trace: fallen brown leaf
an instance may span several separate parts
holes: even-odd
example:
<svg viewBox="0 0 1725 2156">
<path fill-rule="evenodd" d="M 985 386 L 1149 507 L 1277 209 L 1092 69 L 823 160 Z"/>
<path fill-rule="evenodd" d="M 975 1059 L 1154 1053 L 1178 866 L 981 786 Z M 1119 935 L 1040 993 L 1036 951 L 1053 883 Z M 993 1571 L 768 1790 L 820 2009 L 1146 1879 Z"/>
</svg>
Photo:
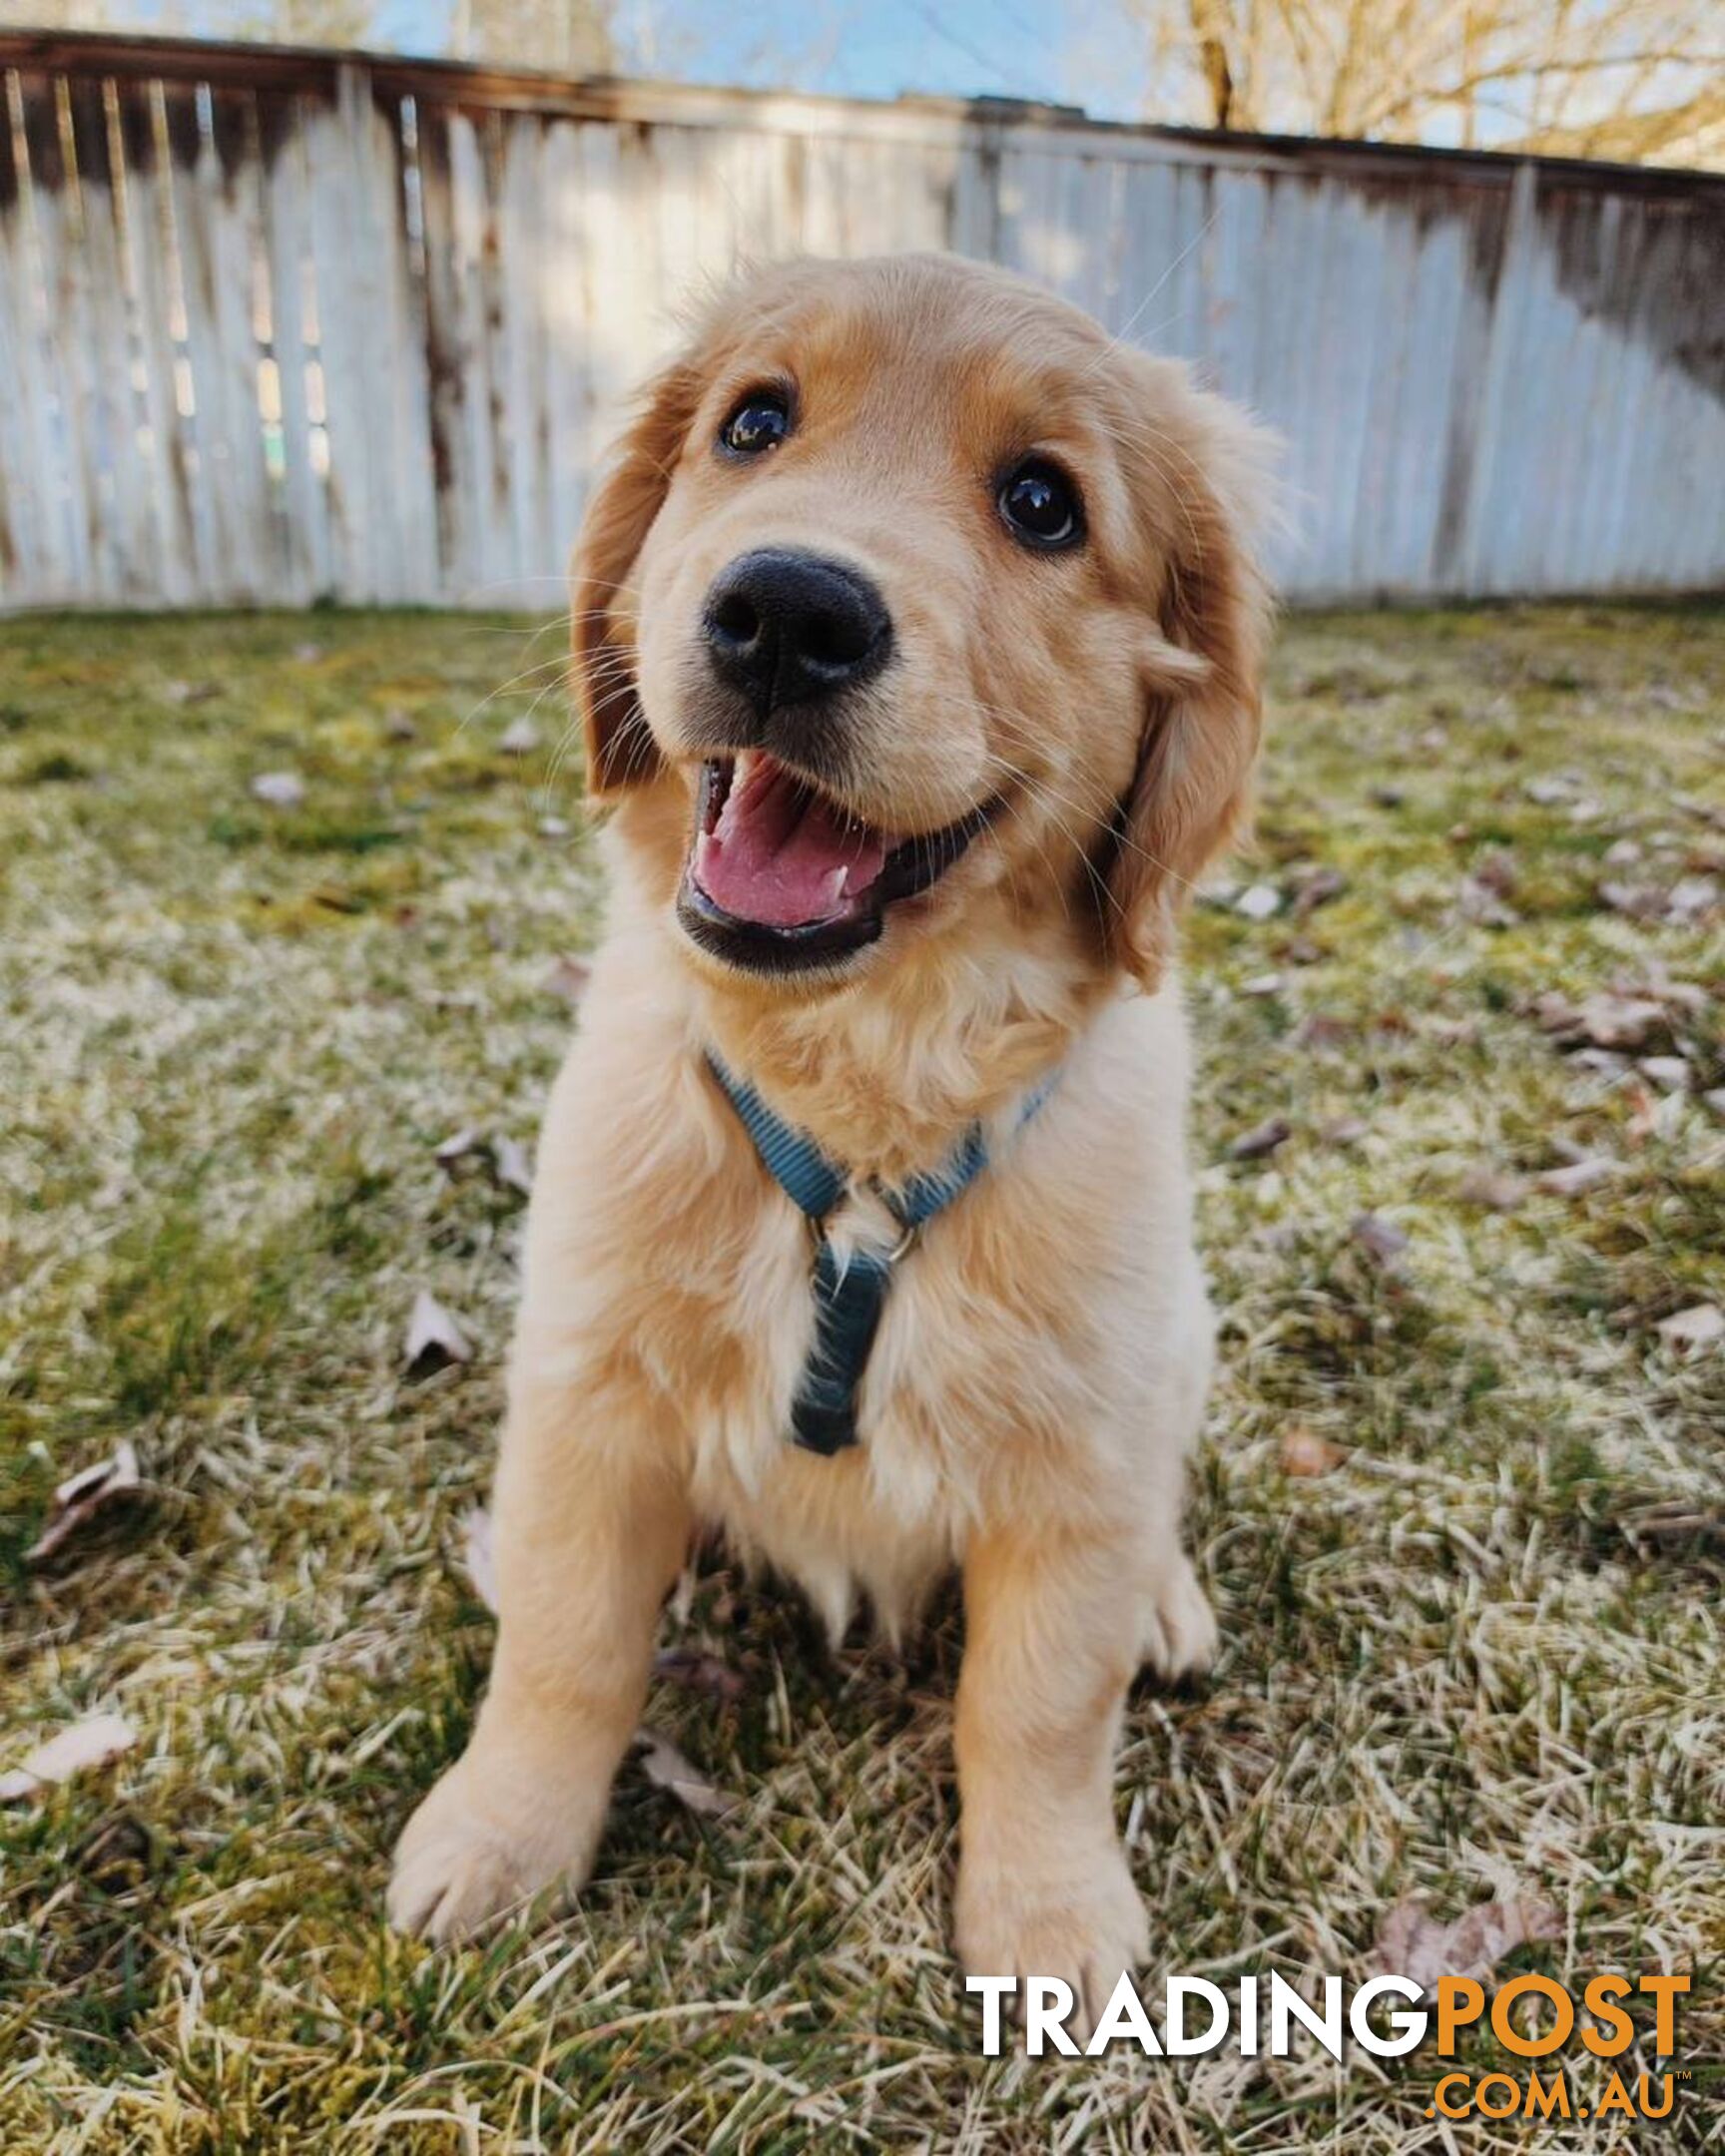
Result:
<svg viewBox="0 0 1725 2156">
<path fill-rule="evenodd" d="M 1725 1337 L 1725 1311 L 1712 1304 L 1698 1304 L 1673 1314 L 1658 1323 L 1655 1330 L 1669 1346 L 1685 1350 L 1708 1348 Z"/>
<path fill-rule="evenodd" d="M 1429 1992 L 1441 1974 L 1484 1979 L 1507 1954 L 1523 1943 L 1556 1939 L 1562 1936 L 1562 1923 L 1556 1908 L 1540 1895 L 1524 1894 L 1494 1899 L 1475 1906 L 1446 1924 L 1434 1918 L 1423 1900 L 1415 1896 L 1397 1903 L 1384 1918 L 1375 1950 L 1376 1965 L 1385 1973 L 1402 1974 Z"/>
<path fill-rule="evenodd" d="M 667 1736 L 645 1724 L 636 1731 L 633 1742 L 648 1780 L 677 1798 L 687 1809 L 701 1817 L 723 1818 L 736 1809 L 740 1799 L 714 1785 Z"/>
<path fill-rule="evenodd" d="M 1686 925 L 1705 919 L 1719 908 L 1722 894 L 1720 882 L 1713 875 L 1692 875 L 1680 878 L 1668 893 L 1667 918 Z"/>
<path fill-rule="evenodd" d="M 491 1150 L 494 1172 L 499 1183 L 524 1195 L 530 1195 L 532 1184 L 532 1170 L 526 1151 L 515 1139 L 499 1134 L 492 1141 Z"/>
<path fill-rule="evenodd" d="M 1643 1074 L 1665 1092 L 1679 1092 L 1687 1090 L 1690 1082 L 1690 1066 L 1683 1057 L 1656 1055 L 1640 1059 L 1639 1067 Z"/>
<path fill-rule="evenodd" d="M 1325 1013 L 1313 1013 L 1302 1021 L 1292 1036 L 1292 1046 L 1322 1050 L 1349 1040 L 1357 1030 L 1352 1021 Z"/>
<path fill-rule="evenodd" d="M 297 774 L 290 772 L 276 772 L 259 775 L 251 782 L 251 792 L 255 798 L 271 807 L 282 808 L 295 808 L 303 802 L 305 793 L 304 783 Z"/>
<path fill-rule="evenodd" d="M 472 1348 L 456 1320 L 428 1292 L 421 1290 L 415 1298 L 404 1339 L 403 1354 L 409 1375 L 426 1374 L 453 1362 L 464 1363 L 472 1359 Z"/>
<path fill-rule="evenodd" d="M 165 700 L 176 706 L 195 706 L 212 700 L 221 693 L 219 684 L 211 681 L 195 683 L 183 680 L 172 680 L 166 684 L 163 692 Z"/>
<path fill-rule="evenodd" d="M 1458 1187 L 1458 1195 L 1463 1202 L 1494 1211 L 1506 1212 L 1518 1209 L 1529 1197 L 1531 1186 L 1526 1178 L 1511 1172 L 1480 1166 L 1469 1171 Z"/>
<path fill-rule="evenodd" d="M 0 1802 L 17 1802 L 114 1758 L 137 1743 L 136 1733 L 121 1714 L 103 1713 L 81 1719 L 30 1752 L 19 1767 L 0 1776 Z"/>
<path fill-rule="evenodd" d="M 1528 799 L 1541 806 L 1554 806 L 1575 794 L 1578 782 L 1564 775 L 1553 776 L 1528 782 L 1524 790 Z"/>
<path fill-rule="evenodd" d="M 1662 919 L 1667 907 L 1666 894 L 1656 886 L 1605 880 L 1598 886 L 1597 895 L 1602 905 L 1629 918 L 1645 921 Z"/>
<path fill-rule="evenodd" d="M 1233 1141 L 1229 1148 L 1230 1158 L 1244 1162 L 1266 1157 L 1281 1147 L 1292 1134 L 1292 1127 L 1286 1118 L 1278 1116 L 1267 1120 Z"/>
<path fill-rule="evenodd" d="M 1328 1475 L 1344 1462 L 1348 1455 L 1345 1449 L 1324 1438 L 1303 1422 L 1294 1422 L 1284 1427 L 1279 1444 L 1280 1461 L 1284 1471 L 1291 1476 L 1307 1478 Z"/>
<path fill-rule="evenodd" d="M 1521 918 L 1496 890 L 1475 875 L 1461 877 L 1457 893 L 1457 907 L 1462 919 L 1476 925 L 1507 927 L 1516 925 Z"/>
<path fill-rule="evenodd" d="M 1296 889 L 1293 910 L 1295 919 L 1303 920 L 1318 908 L 1343 894 L 1347 888 L 1347 879 L 1341 871 L 1333 866 L 1322 866 L 1302 877 Z"/>
<path fill-rule="evenodd" d="M 573 1006 L 579 1004 L 586 990 L 592 969 L 585 960 L 570 956 L 563 956 L 555 960 L 542 979 L 540 985 L 543 991 L 560 997 Z"/>
<path fill-rule="evenodd" d="M 1618 978 L 1610 984 L 1612 992 L 1621 996 L 1651 1000 L 1668 1011 L 1678 1010 L 1693 1018 L 1705 1012 L 1710 999 L 1708 990 L 1699 983 L 1672 978 L 1661 963 L 1649 968 L 1644 978 Z"/>
<path fill-rule="evenodd" d="M 1588 1156 L 1570 1162 L 1561 1167 L 1541 1172 L 1534 1179 L 1537 1188 L 1545 1193 L 1566 1198 L 1582 1195 L 1608 1182 L 1618 1174 L 1621 1164 L 1606 1156 Z"/>
<path fill-rule="evenodd" d="M 1502 847 L 1488 847 L 1472 865 L 1471 877 L 1485 888 L 1505 898 L 1513 894 L 1518 885 L 1519 871 L 1513 855 Z"/>
<path fill-rule="evenodd" d="M 521 1143 L 504 1134 L 485 1135 L 473 1128 L 463 1128 L 439 1144 L 433 1153 L 440 1166 L 452 1171 L 465 1160 L 480 1159 L 489 1167 L 492 1178 L 499 1186 L 512 1189 L 523 1195 L 530 1195 L 532 1175 L 529 1158 Z"/>
<path fill-rule="evenodd" d="M 25 1552 L 26 1563 L 39 1564 L 48 1559 L 88 1522 L 115 1500 L 132 1496 L 143 1486 L 136 1451 L 130 1441 L 123 1440 L 109 1459 L 86 1468 L 59 1484 L 53 1493 L 48 1518 L 39 1537 Z"/>
<path fill-rule="evenodd" d="M 1373 1213 L 1363 1213 L 1355 1218 L 1350 1229 L 1351 1238 L 1384 1270 L 1393 1270 L 1411 1246 L 1407 1233 Z"/>
<path fill-rule="evenodd" d="M 660 1652 L 655 1659 L 655 1673 L 684 1688 L 732 1703 L 742 1700 L 748 1689 L 747 1681 L 741 1673 L 715 1655 L 697 1649 L 669 1649 Z"/>
<path fill-rule="evenodd" d="M 1536 997 L 1532 1012 L 1543 1030 L 1605 1049 L 1637 1049 L 1667 1019 L 1663 1002 L 1647 997 L 1600 990 L 1576 1005 L 1553 990 Z"/>
</svg>

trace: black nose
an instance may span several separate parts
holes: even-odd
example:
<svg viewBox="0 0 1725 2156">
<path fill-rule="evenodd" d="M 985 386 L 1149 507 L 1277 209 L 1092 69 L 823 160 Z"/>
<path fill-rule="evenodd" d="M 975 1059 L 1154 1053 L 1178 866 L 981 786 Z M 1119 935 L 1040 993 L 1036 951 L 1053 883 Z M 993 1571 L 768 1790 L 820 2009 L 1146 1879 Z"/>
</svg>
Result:
<svg viewBox="0 0 1725 2156">
<path fill-rule="evenodd" d="M 891 620 L 879 593 L 865 577 L 841 563 L 797 550 L 759 549 L 737 558 L 717 577 L 709 593 L 703 625 L 712 663 L 723 678 L 744 693 L 763 716 L 775 706 L 819 701 L 863 682 L 884 664 L 891 642 Z"/>
</svg>

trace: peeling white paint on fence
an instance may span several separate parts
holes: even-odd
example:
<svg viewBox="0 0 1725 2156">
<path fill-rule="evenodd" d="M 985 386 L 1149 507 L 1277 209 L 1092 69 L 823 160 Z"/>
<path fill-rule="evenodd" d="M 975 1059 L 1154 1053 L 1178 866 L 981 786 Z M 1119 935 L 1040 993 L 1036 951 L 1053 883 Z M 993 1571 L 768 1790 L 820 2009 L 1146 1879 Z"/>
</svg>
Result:
<svg viewBox="0 0 1725 2156">
<path fill-rule="evenodd" d="M 904 101 L 892 106 L 536 78 L 266 49 L 0 34 L 0 605 L 167 605 L 346 603 L 553 604 L 589 477 L 626 392 L 670 342 L 678 297 L 747 259 L 939 247 L 1000 261 L 1073 297 L 1123 336 L 1188 358 L 1282 431 L 1294 509 L 1277 568 L 1294 597 L 1443 596 L 1701 588 L 1725 582 L 1725 179 L 1098 126 L 1064 113 Z"/>
</svg>

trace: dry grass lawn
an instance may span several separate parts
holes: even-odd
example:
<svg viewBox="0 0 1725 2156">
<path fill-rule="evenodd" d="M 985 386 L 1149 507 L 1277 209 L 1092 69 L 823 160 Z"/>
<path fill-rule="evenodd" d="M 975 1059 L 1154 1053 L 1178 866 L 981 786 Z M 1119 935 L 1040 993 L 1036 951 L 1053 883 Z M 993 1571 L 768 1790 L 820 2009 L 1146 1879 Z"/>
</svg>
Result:
<svg viewBox="0 0 1725 2156">
<path fill-rule="evenodd" d="M 1637 2140 L 1594 2125 L 1434 2124 L 1430 2060 L 983 2063 L 944 1943 L 954 1805 L 945 1729 L 960 1629 L 952 1608 L 904 1665 L 860 1642 L 831 1657 L 789 1597 L 713 1569 L 665 1630 L 739 1674 L 741 1697 L 661 1681 L 650 1713 L 742 1806 L 705 1821 L 626 1768 L 597 1882 L 570 1918 L 445 1955 L 388 1937 L 379 1917 L 388 1847 L 415 1800 L 463 1741 L 492 1629 L 460 1566 L 461 1518 L 486 1488 L 522 1202 L 475 1154 L 445 1170 L 434 1149 L 463 1126 L 527 1144 L 572 1014 L 551 976 L 590 939 L 598 896 L 556 690 L 556 626 L 417 616 L 12 622 L 0 641 L 0 1770 L 85 1713 L 119 1710 L 139 1733 L 128 1755 L 0 1812 L 0 2148 L 9 2156 L 852 2149 L 1393 2151 L 1725 2147 L 1725 1348 L 1674 1343 L 1660 1321 L 1725 1299 L 1725 611 L 1573 609 L 1291 621 L 1283 634 L 1259 853 L 1236 877 L 1278 894 L 1271 918 L 1215 899 L 1191 923 L 1205 1237 L 1224 1321 L 1224 1368 L 1195 1476 L 1194 1536 L 1225 1627 L 1221 1665 L 1201 1689 L 1135 1696 L 1117 1787 L 1163 1972 L 1366 1971 L 1384 1915 L 1410 1893 L 1448 1917 L 1502 1889 L 1546 1896 L 1562 1933 L 1510 1958 L 1572 1978 L 1609 1966 L 1689 1971 L 1674 2116 Z M 133 1439 L 145 1484 L 29 1564 L 57 1481 Z M 1589 1050 L 1538 1023 L 1533 1000 L 1617 984 L 1656 1006 L 1632 1051 Z M 467 1329 L 473 1361 L 415 1379 L 400 1360 L 407 1310 L 424 1287 Z M 304 783 L 295 806 L 259 800 L 252 782 L 288 771 Z M 537 699 L 538 746 L 512 755 L 502 737 Z"/>
</svg>

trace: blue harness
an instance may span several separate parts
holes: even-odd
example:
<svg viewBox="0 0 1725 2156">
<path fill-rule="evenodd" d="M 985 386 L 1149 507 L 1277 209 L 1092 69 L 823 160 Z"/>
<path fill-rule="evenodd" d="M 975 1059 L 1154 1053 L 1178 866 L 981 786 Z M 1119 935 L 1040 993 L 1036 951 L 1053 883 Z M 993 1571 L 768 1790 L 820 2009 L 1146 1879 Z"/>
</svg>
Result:
<svg viewBox="0 0 1725 2156">
<path fill-rule="evenodd" d="M 752 1142 L 763 1167 L 808 1220 L 817 1243 L 812 1285 L 815 1309 L 814 1340 L 791 1406 L 792 1441 L 826 1457 L 858 1443 L 858 1397 L 896 1264 L 908 1253 L 924 1225 L 961 1195 L 988 1163 L 982 1125 L 974 1123 L 940 1169 L 912 1178 L 896 1192 L 871 1185 L 901 1231 L 895 1246 L 885 1253 L 858 1250 L 842 1263 L 826 1233 L 828 1218 L 851 1187 L 851 1176 L 808 1135 L 782 1120 L 754 1090 L 709 1053 L 708 1064 Z M 1052 1073 L 1024 1098 L 1017 1123 L 1020 1128 L 1037 1112 L 1055 1080 Z"/>
</svg>

